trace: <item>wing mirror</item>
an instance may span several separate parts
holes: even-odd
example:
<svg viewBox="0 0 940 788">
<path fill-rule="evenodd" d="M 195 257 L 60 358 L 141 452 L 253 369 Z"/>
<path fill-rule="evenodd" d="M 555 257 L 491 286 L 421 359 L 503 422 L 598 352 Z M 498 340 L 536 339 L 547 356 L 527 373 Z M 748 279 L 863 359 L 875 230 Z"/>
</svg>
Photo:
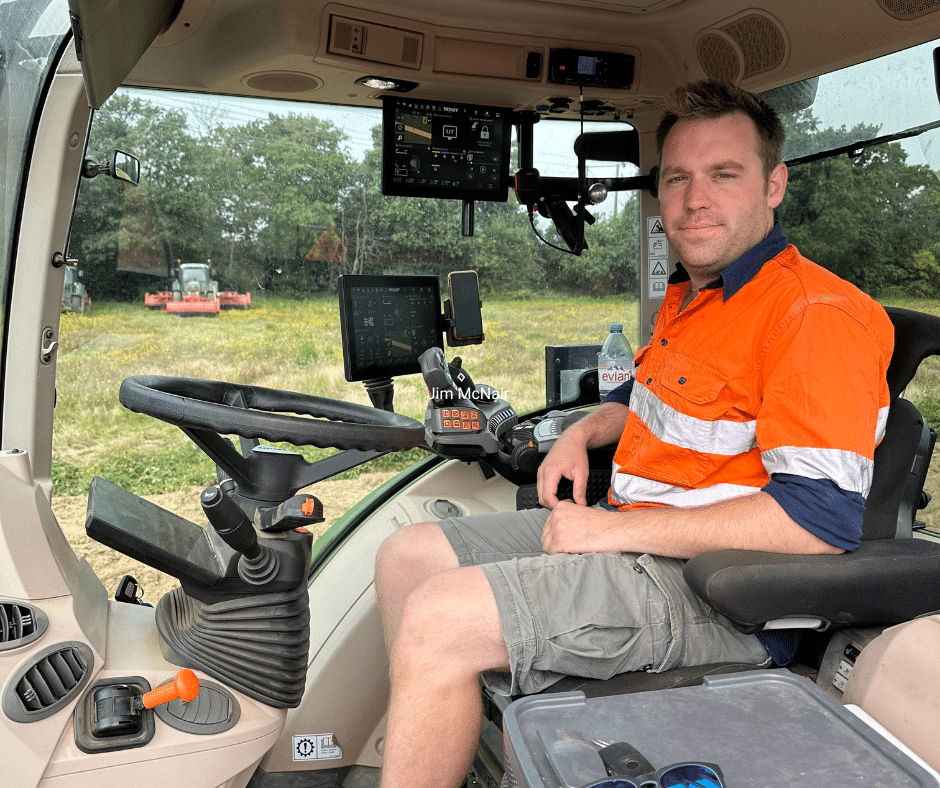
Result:
<svg viewBox="0 0 940 788">
<path fill-rule="evenodd" d="M 140 179 L 140 162 L 135 156 L 120 150 L 114 150 L 104 164 L 99 164 L 89 157 L 85 159 L 82 166 L 82 175 L 87 178 L 93 178 L 100 174 L 107 174 L 112 178 L 137 186 Z"/>
</svg>

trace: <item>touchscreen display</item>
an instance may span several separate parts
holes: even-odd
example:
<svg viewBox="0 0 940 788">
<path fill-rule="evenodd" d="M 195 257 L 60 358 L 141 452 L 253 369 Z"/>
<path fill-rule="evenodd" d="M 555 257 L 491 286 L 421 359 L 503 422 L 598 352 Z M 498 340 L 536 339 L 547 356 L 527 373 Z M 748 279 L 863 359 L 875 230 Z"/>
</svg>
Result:
<svg viewBox="0 0 940 788">
<path fill-rule="evenodd" d="M 426 276 L 343 275 L 339 279 L 340 315 L 346 380 L 350 381 L 389 377 L 420 372 L 419 356 L 430 347 L 443 347 L 440 289 L 437 277 Z"/>
<path fill-rule="evenodd" d="M 509 150 L 511 129 L 509 109 L 410 99 L 403 97 L 385 97 L 383 108 L 383 148 L 382 193 L 386 195 L 500 201 L 507 200 L 509 179 Z"/>
</svg>

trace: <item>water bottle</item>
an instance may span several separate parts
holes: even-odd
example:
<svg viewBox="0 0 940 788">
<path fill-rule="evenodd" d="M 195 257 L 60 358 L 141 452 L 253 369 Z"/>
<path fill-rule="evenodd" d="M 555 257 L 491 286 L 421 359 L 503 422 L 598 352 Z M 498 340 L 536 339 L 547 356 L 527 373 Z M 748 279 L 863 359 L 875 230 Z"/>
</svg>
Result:
<svg viewBox="0 0 940 788">
<path fill-rule="evenodd" d="M 609 329 L 610 333 L 606 339 L 598 356 L 598 379 L 600 399 L 604 400 L 605 396 L 626 381 L 634 378 L 634 371 L 633 351 L 623 332 L 623 324 L 610 324 Z"/>
</svg>

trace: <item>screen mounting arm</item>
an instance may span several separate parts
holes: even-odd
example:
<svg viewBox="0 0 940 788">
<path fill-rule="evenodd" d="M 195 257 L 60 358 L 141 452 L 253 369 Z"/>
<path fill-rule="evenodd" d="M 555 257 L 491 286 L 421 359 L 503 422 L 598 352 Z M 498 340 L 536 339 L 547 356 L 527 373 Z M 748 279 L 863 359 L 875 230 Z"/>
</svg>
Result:
<svg viewBox="0 0 940 788">
<path fill-rule="evenodd" d="M 467 237 L 472 237 L 474 233 L 475 203 L 474 199 L 464 199 L 462 205 L 461 230 L 462 236 Z"/>
<path fill-rule="evenodd" d="M 374 407 L 394 413 L 393 401 L 394 397 L 394 380 L 390 377 L 382 377 L 367 379 L 362 381 L 365 389 Z"/>
</svg>

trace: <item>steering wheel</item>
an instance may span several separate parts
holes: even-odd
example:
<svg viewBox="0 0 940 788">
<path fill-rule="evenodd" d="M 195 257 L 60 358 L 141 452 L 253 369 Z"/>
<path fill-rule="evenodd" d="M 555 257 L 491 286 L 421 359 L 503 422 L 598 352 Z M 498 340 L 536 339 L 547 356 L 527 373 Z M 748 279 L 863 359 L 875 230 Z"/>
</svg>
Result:
<svg viewBox="0 0 940 788">
<path fill-rule="evenodd" d="M 119 394 L 120 402 L 129 410 L 148 415 L 179 427 L 234 481 L 238 495 L 255 501 L 278 502 L 285 500 L 302 488 L 325 477 L 298 454 L 260 447 L 244 456 L 222 435 L 238 435 L 244 438 L 380 453 L 410 449 L 418 445 L 424 437 L 424 425 L 403 415 L 371 407 L 316 396 L 249 385 L 199 379 L 156 376 L 134 376 L 123 380 Z"/>
</svg>

